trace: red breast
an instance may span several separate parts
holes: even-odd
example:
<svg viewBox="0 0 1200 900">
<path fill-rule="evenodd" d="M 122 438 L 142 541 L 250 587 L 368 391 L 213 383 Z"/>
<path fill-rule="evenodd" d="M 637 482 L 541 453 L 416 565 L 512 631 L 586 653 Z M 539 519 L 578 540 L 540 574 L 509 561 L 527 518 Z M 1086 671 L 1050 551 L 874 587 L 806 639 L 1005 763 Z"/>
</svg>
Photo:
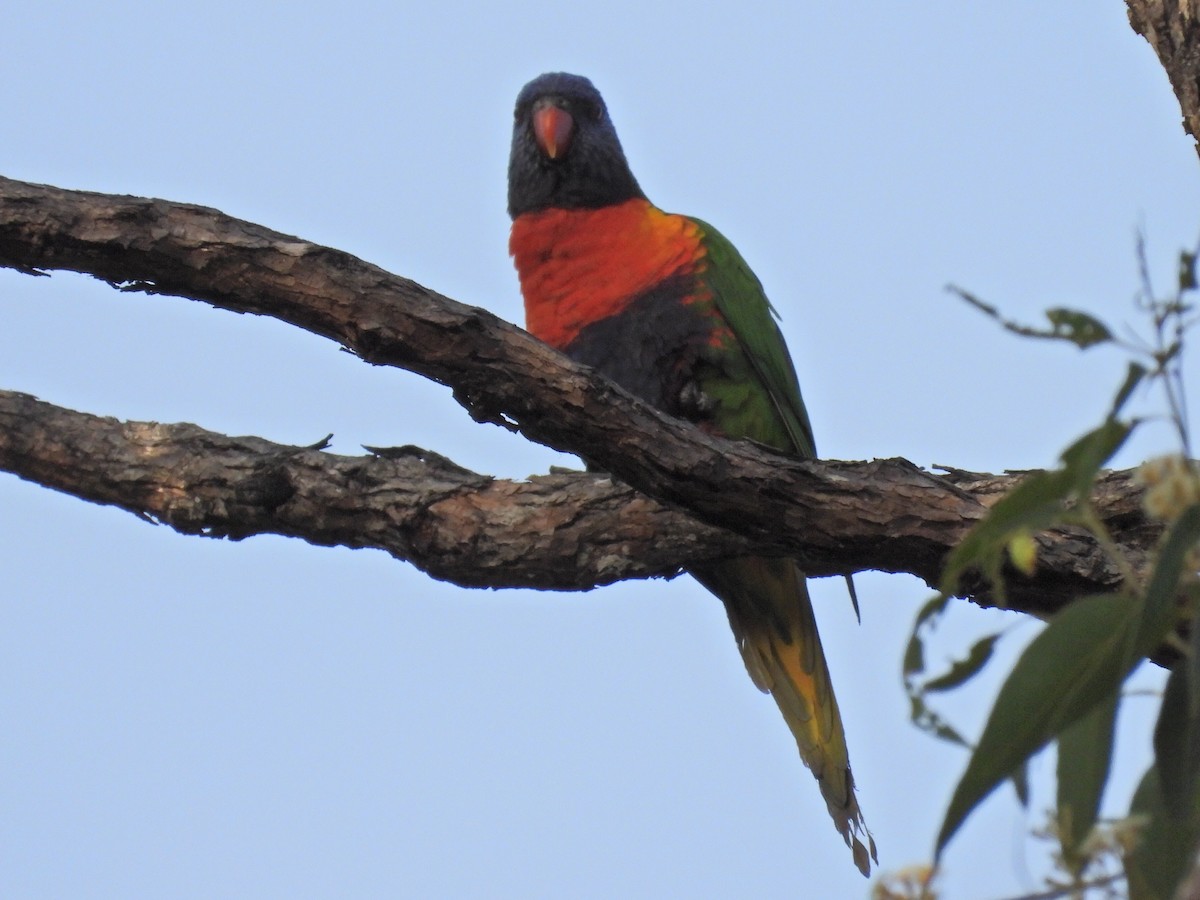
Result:
<svg viewBox="0 0 1200 900">
<path fill-rule="evenodd" d="M 704 256 L 699 226 L 685 217 L 662 212 L 642 198 L 597 209 L 548 209 L 520 215 L 513 222 L 509 245 L 520 280 L 525 302 L 527 330 L 558 349 L 565 349 L 586 325 L 620 313 L 637 297 L 667 278 L 696 272 Z"/>
</svg>

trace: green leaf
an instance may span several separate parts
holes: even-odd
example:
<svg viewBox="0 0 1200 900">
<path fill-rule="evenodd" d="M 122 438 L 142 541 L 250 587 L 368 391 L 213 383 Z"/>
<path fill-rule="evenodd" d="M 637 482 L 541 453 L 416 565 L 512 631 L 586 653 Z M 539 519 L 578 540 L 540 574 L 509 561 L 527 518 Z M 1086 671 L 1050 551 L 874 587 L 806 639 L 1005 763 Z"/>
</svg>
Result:
<svg viewBox="0 0 1200 900">
<path fill-rule="evenodd" d="M 1112 755 L 1115 719 L 1119 702 L 1119 694 L 1115 693 L 1061 732 L 1058 739 L 1057 780 L 1057 815 L 1063 859 L 1074 877 L 1079 877 L 1087 861 L 1080 853 L 1080 848 L 1091 832 L 1099 813 L 1103 793 L 1109 774 Z"/>
<path fill-rule="evenodd" d="M 1200 829 L 1195 811 L 1182 823 L 1169 815 L 1164 804 L 1163 792 L 1157 766 L 1149 769 L 1136 790 L 1131 807 L 1131 815 L 1145 818 L 1145 823 L 1133 852 L 1126 857 L 1125 865 L 1131 900 L 1171 900 L 1181 879 L 1187 875 L 1200 839 Z"/>
<path fill-rule="evenodd" d="M 944 613 L 948 606 L 951 598 L 945 594 L 937 594 L 924 604 L 918 614 L 914 624 L 914 631 L 928 624 L 931 628 L 936 622 L 936 619 Z"/>
<path fill-rule="evenodd" d="M 995 581 L 998 577 L 1011 534 L 1023 530 L 1033 532 L 1040 531 L 1054 522 L 1061 513 L 1064 500 L 1071 495 L 1072 482 L 1062 470 L 1033 472 L 992 506 L 985 518 L 975 526 L 948 556 L 943 576 L 942 590 L 949 595 L 956 592 L 961 575 L 970 567 L 978 566 Z"/>
<path fill-rule="evenodd" d="M 1103 322 L 1090 314 L 1079 310 L 1057 307 L 1046 310 L 1045 314 L 1050 323 L 1049 329 L 1035 327 L 1004 318 L 997 307 L 982 300 L 977 296 L 954 285 L 949 285 L 946 289 L 999 323 L 1005 329 L 1020 336 L 1040 339 L 1063 340 L 1083 349 L 1113 340 L 1112 333 Z"/>
<path fill-rule="evenodd" d="M 1109 417 L 1103 424 L 1072 443 L 1061 455 L 1065 470 L 1071 481 L 1072 492 L 1076 495 L 1087 494 L 1100 468 L 1106 464 L 1121 447 L 1134 427 L 1134 423 L 1125 422 Z"/>
<path fill-rule="evenodd" d="M 1115 694 L 1137 660 L 1132 650 L 1138 632 L 1141 604 L 1125 595 L 1101 595 L 1082 598 L 1061 611 L 1024 651 L 1002 687 L 979 742 L 955 790 L 938 836 L 935 852 L 938 856 L 970 812 L 1020 765 L 1097 704 Z"/>
<path fill-rule="evenodd" d="M 922 688 L 925 693 L 946 691 L 958 687 L 978 673 L 991 658 L 996 641 L 1001 637 L 1002 632 L 996 632 L 979 639 L 972 646 L 964 659 L 955 661 L 946 673 L 924 683 Z"/>
<path fill-rule="evenodd" d="M 960 745 L 970 750 L 971 745 L 937 712 L 927 704 L 926 699 L 929 683 L 922 684 L 918 677 L 924 674 L 926 665 L 923 633 L 933 630 L 946 609 L 950 599 L 949 595 L 937 594 L 924 604 L 916 617 L 905 652 L 903 664 L 903 684 L 910 701 L 910 718 L 916 727 L 942 740 Z M 955 671 L 952 665 L 951 671 L 930 683 L 949 677 Z M 972 652 L 968 654 L 968 660 L 982 652 L 972 648 Z M 968 664 L 965 660 L 953 665 L 961 666 Z M 961 680 L 966 680 L 972 673 L 965 673 Z M 953 686 L 948 684 L 943 690 Z"/>
<path fill-rule="evenodd" d="M 970 743 L 935 711 L 926 704 L 922 695 L 915 693 L 910 693 L 910 715 L 912 723 L 921 730 L 939 739 L 971 749 Z"/>
<path fill-rule="evenodd" d="M 1023 809 L 1028 809 L 1030 796 L 1028 781 L 1028 760 L 1019 766 L 1010 776 L 1010 780 L 1013 786 L 1018 800 Z"/>
<path fill-rule="evenodd" d="M 1188 662 L 1181 662 L 1174 667 L 1168 679 L 1154 733 L 1155 760 L 1163 793 L 1164 806 L 1168 814 L 1176 820 L 1185 820 L 1197 804 L 1197 789 L 1200 783 L 1200 718 L 1192 715 L 1187 672 Z"/>
<path fill-rule="evenodd" d="M 1087 313 L 1081 311 L 1064 308 L 1053 308 L 1046 311 L 1046 315 L 1052 326 L 1050 336 L 1064 339 L 1083 349 L 1113 340 L 1111 332 L 1103 322 Z"/>
<path fill-rule="evenodd" d="M 1180 578 L 1188 553 L 1200 540 L 1200 505 L 1193 505 L 1187 509 L 1171 524 L 1162 541 L 1145 594 L 1145 610 L 1137 645 L 1140 655 L 1148 655 L 1155 649 L 1179 619 L 1177 600 Z"/>
<path fill-rule="evenodd" d="M 915 631 L 910 636 L 905 652 L 903 662 L 903 679 L 907 684 L 912 677 L 924 671 L 925 664 L 924 653 L 924 644 L 920 636 Z"/>
<path fill-rule="evenodd" d="M 1198 286 L 1196 272 L 1197 254 L 1186 251 L 1180 251 L 1177 285 L 1181 294 Z"/>
<path fill-rule="evenodd" d="M 1149 371 L 1139 363 L 1130 361 L 1125 380 L 1115 396 L 1109 417 L 1115 418 L 1134 391 Z"/>
<path fill-rule="evenodd" d="M 914 622 L 903 661 L 903 674 L 906 685 L 913 680 L 914 676 L 921 674 L 925 668 L 924 647 L 921 635 L 922 630 L 927 628 L 931 629 L 936 621 L 944 612 L 951 598 L 945 594 L 937 594 L 923 605 Z"/>
<path fill-rule="evenodd" d="M 998 581 L 1005 554 L 1014 536 L 1024 532 L 1034 533 L 1060 521 L 1065 516 L 1065 501 L 1088 493 L 1100 468 L 1108 462 L 1129 436 L 1134 424 L 1108 418 L 1103 424 L 1072 443 L 1062 454 L 1063 468 L 1032 473 L 992 506 L 985 519 L 978 523 L 948 556 L 943 576 L 942 591 L 953 594 L 963 573 L 972 566 L 980 567 L 994 582 Z"/>
<path fill-rule="evenodd" d="M 1189 652 L 1187 660 L 1187 671 L 1189 702 L 1188 715 L 1192 717 L 1200 717 L 1200 628 L 1194 615 L 1190 629 Z M 1193 602 L 1193 612 L 1197 606 Z"/>
</svg>

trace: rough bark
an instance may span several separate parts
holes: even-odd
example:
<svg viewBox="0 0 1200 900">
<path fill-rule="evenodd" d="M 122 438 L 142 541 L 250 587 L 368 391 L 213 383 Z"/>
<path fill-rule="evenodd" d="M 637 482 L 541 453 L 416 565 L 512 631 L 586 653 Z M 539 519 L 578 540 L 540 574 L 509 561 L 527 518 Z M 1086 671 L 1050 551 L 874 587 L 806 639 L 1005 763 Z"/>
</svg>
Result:
<svg viewBox="0 0 1200 900">
<path fill-rule="evenodd" d="M 238 539 L 265 532 L 298 537 L 315 544 L 376 548 L 413 563 L 434 576 L 468 587 L 524 587 L 577 590 L 628 578 L 672 576 L 689 564 L 750 550 L 794 553 L 801 548 L 809 573 L 818 576 L 873 569 L 914 574 L 935 585 L 942 559 L 984 509 L 1023 476 L 952 472 L 941 479 L 921 472 L 904 460 L 813 463 L 812 500 L 824 509 L 799 541 L 787 535 L 765 547 L 671 509 L 600 473 L 560 473 L 514 482 L 471 472 L 436 454 L 413 447 L 393 448 L 370 456 L 344 457 L 313 447 L 285 446 L 254 437 L 229 437 L 188 424 L 124 422 L 63 409 L 24 394 L 0 390 L 0 469 L 94 502 L 114 505 L 184 533 Z M 1043 536 L 1037 575 L 1019 593 L 1028 612 L 1047 613 L 1079 593 L 1111 590 L 1118 578 L 1087 538 L 1062 532 Z M 1110 472 L 1097 484 L 1096 506 L 1127 554 L 1140 560 L 1159 532 L 1142 517 L 1129 472 Z M 859 514 L 862 490 L 884 499 L 868 519 Z M 896 545 L 909 548 L 897 565 Z"/>
<path fill-rule="evenodd" d="M 747 549 L 748 542 L 722 529 L 702 525 L 599 473 L 549 474 L 518 483 L 473 473 L 436 454 L 413 447 L 387 448 L 374 455 L 353 457 L 324 452 L 322 446 L 285 446 L 255 437 L 231 437 L 190 425 L 119 421 L 60 408 L 24 394 L 0 390 L 0 469 L 89 501 L 116 506 L 185 534 L 236 539 L 270 533 L 301 538 L 315 544 L 381 549 L 439 578 L 469 587 L 524 587 L 579 590 L 626 578 L 675 575 L 681 563 Z"/>
<path fill-rule="evenodd" d="M 347 255 L 196 206 L 64 190 L 0 179 L 0 263 L 29 273 L 62 268 L 96 275 L 119 288 L 200 299 L 233 311 L 270 315 L 333 339 L 372 363 L 402 366 L 454 387 L 456 397 L 476 419 L 501 424 L 613 473 L 657 503 L 597 475 L 557 476 L 517 485 L 466 472 L 421 450 L 399 458 L 353 458 L 212 434 L 193 427 L 119 422 L 64 411 L 21 395 L 4 394 L 0 414 L 0 466 L 39 483 L 138 512 L 187 532 L 239 537 L 266 531 L 303 537 L 315 543 L 381 547 L 457 584 L 581 588 L 621 578 L 672 574 L 689 562 L 757 547 L 796 556 L 814 576 L 873 569 L 914 574 L 934 586 L 939 580 L 943 558 L 1013 477 L 958 474 L 943 479 L 901 460 L 852 463 L 798 461 L 743 442 L 724 441 L 662 414 L 484 310 L 463 305 Z M 1016 608 L 1047 614 L 1080 594 L 1114 589 L 1120 576 L 1087 537 L 1063 532 L 1043 535 L 1037 577 L 1013 579 L 1007 599 Z M 1155 533 L 1141 518 L 1124 473 L 1104 482 L 1115 489 L 1099 501 L 1114 511 L 1110 525 L 1137 560 Z M 966 591 L 980 603 L 992 602 L 985 585 L 972 582 Z"/>
<path fill-rule="evenodd" d="M 1192 0 L 1127 0 L 1129 20 L 1133 29 L 1150 43 L 1168 76 L 1173 90 L 1180 104 L 1184 130 L 1195 139 L 1200 139 L 1200 13 Z M 1200 154 L 1200 143 L 1196 148 Z"/>
</svg>

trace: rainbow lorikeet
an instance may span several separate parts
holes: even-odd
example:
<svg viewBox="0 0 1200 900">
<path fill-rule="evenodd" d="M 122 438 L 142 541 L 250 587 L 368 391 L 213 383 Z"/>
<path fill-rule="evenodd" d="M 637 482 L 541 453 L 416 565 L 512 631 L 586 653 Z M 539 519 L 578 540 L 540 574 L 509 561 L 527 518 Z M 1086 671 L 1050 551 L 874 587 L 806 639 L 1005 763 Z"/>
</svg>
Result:
<svg viewBox="0 0 1200 900">
<path fill-rule="evenodd" d="M 586 77 L 552 72 L 525 85 L 517 100 L 508 177 L 508 210 L 513 220 L 509 247 L 520 279 L 529 331 L 573 359 L 596 368 L 635 395 L 716 435 L 750 439 L 800 457 L 816 456 L 812 433 L 790 356 L 759 281 L 730 242 L 704 221 L 661 211 L 649 202 L 630 169 L 601 96 Z M 791 559 L 744 557 L 695 567 L 689 572 L 724 603 L 737 643 L 753 682 L 773 697 L 797 741 L 802 759 L 817 778 L 829 812 L 865 875 L 876 852 L 857 803 L 844 732 L 804 576 Z"/>
</svg>

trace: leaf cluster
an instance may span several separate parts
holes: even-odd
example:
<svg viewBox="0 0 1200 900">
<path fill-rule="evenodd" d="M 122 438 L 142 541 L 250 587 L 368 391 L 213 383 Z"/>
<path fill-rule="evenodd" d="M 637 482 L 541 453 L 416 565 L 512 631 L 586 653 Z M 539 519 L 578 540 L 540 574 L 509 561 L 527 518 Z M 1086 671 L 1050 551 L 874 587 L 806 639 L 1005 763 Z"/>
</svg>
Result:
<svg viewBox="0 0 1200 900">
<path fill-rule="evenodd" d="M 1200 542 L 1200 504 L 1190 500 L 1170 515 L 1161 543 L 1148 566 L 1136 572 L 1109 537 L 1089 501 L 1096 478 L 1142 421 L 1125 415 L 1126 402 L 1142 384 L 1161 384 L 1184 455 L 1189 447 L 1181 367 L 1184 334 L 1192 323 L 1188 296 L 1197 289 L 1196 253 L 1181 253 L 1176 291 L 1166 300 L 1155 300 L 1139 242 L 1142 277 L 1139 307 L 1150 315 L 1151 339 L 1118 340 L 1113 329 L 1090 314 L 1058 308 L 1047 311 L 1048 328 L 1029 327 L 1003 318 L 996 308 L 957 288 L 951 290 L 1017 335 L 1068 342 L 1082 349 L 1113 343 L 1135 354 L 1102 422 L 1065 449 L 1056 468 L 1032 473 L 996 504 L 947 559 L 941 593 L 919 612 L 905 656 L 904 679 L 915 723 L 940 738 L 971 747 L 971 756 L 947 807 L 934 850 L 938 858 L 972 811 L 1005 780 L 1012 780 L 1023 803 L 1029 802 L 1024 773 L 1030 759 L 1052 742 L 1058 744 L 1056 831 L 1060 845 L 1059 859 L 1071 878 L 1062 895 L 1081 896 L 1089 886 L 1109 885 L 1111 877 L 1088 882 L 1103 794 L 1109 775 L 1124 682 L 1143 661 L 1169 647 L 1173 658 L 1154 733 L 1154 760 L 1134 795 L 1127 820 L 1137 833 L 1124 852 L 1125 879 L 1132 898 L 1170 897 L 1189 872 L 1200 841 L 1200 629 L 1191 627 L 1200 598 L 1197 546 Z M 929 705 L 929 696 L 960 686 L 983 670 L 1003 632 L 984 635 L 944 673 L 926 676 L 925 641 L 951 597 L 968 577 L 988 578 L 1001 597 L 1007 579 L 1031 576 L 1037 569 L 1038 535 L 1049 529 L 1082 529 L 1103 546 L 1124 577 L 1117 592 L 1083 597 L 1055 615 L 1025 649 L 1003 682 L 978 742 L 973 746 Z M 1186 477 L 1200 479 L 1196 469 L 1186 461 L 1179 468 Z"/>
</svg>

